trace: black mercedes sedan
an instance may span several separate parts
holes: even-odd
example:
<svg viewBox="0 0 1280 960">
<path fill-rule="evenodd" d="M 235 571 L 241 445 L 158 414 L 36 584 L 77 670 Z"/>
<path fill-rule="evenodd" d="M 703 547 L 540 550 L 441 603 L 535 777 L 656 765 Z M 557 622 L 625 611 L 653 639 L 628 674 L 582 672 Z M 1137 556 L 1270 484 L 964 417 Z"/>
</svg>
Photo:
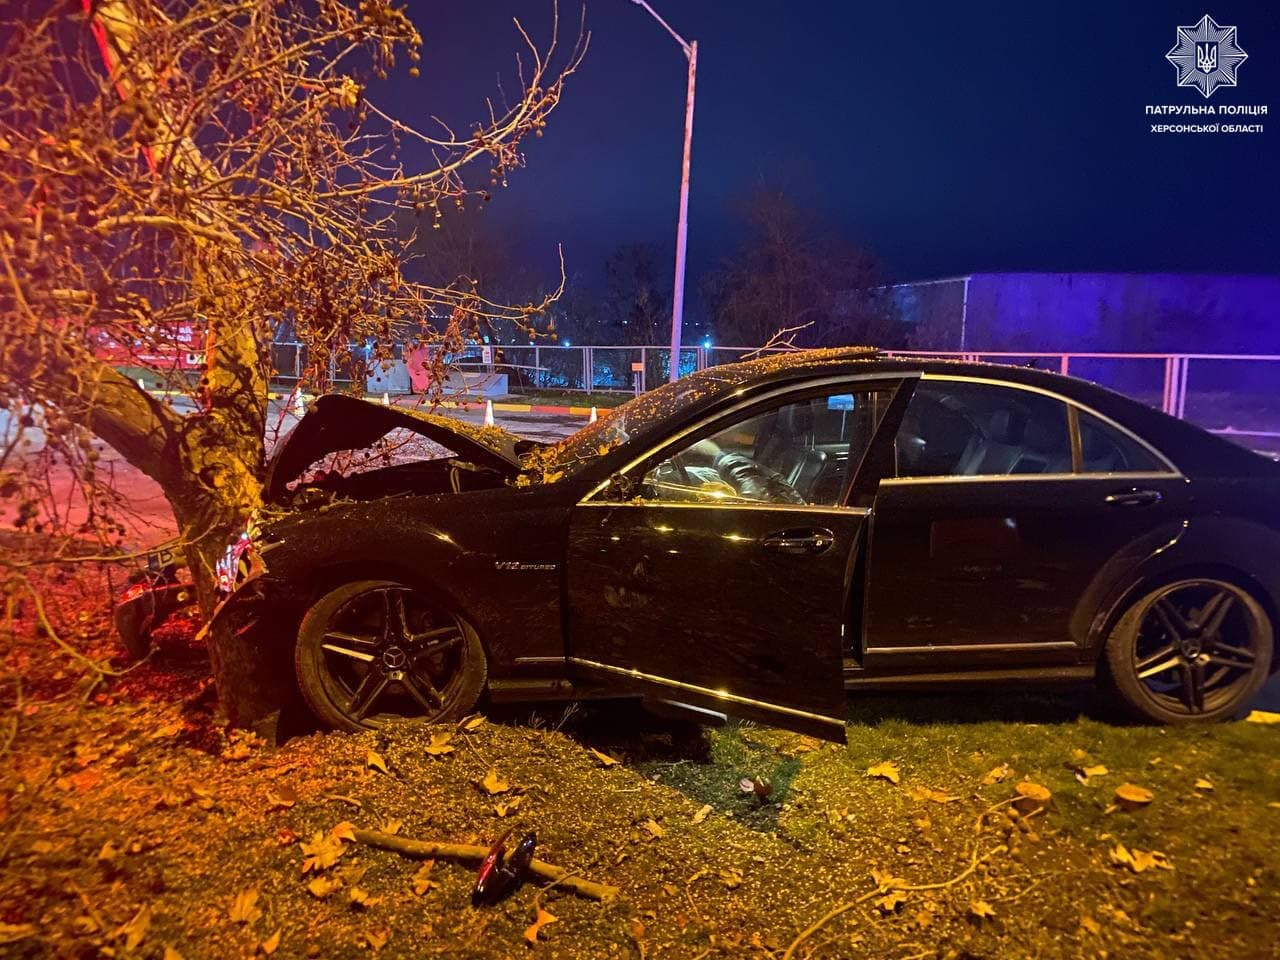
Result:
<svg viewBox="0 0 1280 960">
<path fill-rule="evenodd" d="M 460 718 L 481 700 L 632 696 L 708 718 L 735 715 L 843 740 L 847 690 L 872 687 L 1099 680 L 1136 714 L 1162 724 L 1234 717 L 1255 695 L 1271 673 L 1280 602 L 1280 465 L 1094 384 L 1028 368 L 887 358 L 855 349 L 797 352 L 708 369 L 644 394 L 555 445 L 540 445 L 495 429 L 340 395 L 323 396 L 277 449 L 268 472 L 268 508 L 230 551 L 224 570 L 229 595 L 219 609 L 293 666 L 302 696 L 320 721 L 339 728 L 373 727 L 394 716 Z"/>
</svg>

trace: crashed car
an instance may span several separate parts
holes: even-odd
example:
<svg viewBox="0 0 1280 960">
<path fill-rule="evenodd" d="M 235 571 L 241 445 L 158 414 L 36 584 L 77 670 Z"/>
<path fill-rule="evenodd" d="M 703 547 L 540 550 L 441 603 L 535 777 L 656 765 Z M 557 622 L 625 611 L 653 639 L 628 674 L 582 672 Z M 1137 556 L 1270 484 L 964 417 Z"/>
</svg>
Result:
<svg viewBox="0 0 1280 960">
<path fill-rule="evenodd" d="M 801 352 L 707 369 L 642 395 L 553 446 L 523 441 L 503 431 L 345 396 L 323 396 L 273 454 L 265 491 L 272 508 L 240 544 L 229 596 L 217 612 L 281 655 L 314 715 L 334 728 L 372 728 L 395 716 L 457 719 L 480 701 L 633 695 L 708 719 L 736 715 L 840 741 L 849 688 L 1100 680 L 1133 712 L 1158 723 L 1205 721 L 1236 715 L 1271 673 L 1280 590 L 1280 465 L 1096 385 L 1031 368 L 891 358 L 852 349 Z M 332 468 L 337 453 L 376 445 L 397 429 L 440 446 L 436 459 L 378 460 L 356 473 Z"/>
</svg>

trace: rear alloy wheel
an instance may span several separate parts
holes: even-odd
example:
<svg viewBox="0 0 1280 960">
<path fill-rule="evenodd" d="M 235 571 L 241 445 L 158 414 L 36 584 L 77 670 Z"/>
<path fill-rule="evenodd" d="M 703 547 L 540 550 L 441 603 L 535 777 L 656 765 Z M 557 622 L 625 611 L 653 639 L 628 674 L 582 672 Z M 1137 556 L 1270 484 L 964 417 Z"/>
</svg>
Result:
<svg viewBox="0 0 1280 960">
<path fill-rule="evenodd" d="M 1129 706 L 1144 718 L 1161 723 L 1205 722 L 1232 717 L 1253 699 L 1268 678 L 1275 631 L 1264 609 L 1246 590 L 1226 581 L 1196 578 L 1177 581 L 1155 589 L 1136 602 L 1118 622 L 1107 643 L 1106 655 L 1112 681 Z"/>
<path fill-rule="evenodd" d="M 359 581 L 340 586 L 320 599 L 304 616 L 294 653 L 300 691 L 318 718 L 331 727 L 353 731 L 380 727 L 389 718 L 412 717 L 433 721 L 455 721 L 474 707 L 488 678 L 484 652 L 475 631 L 417 588 L 393 581 Z"/>
</svg>

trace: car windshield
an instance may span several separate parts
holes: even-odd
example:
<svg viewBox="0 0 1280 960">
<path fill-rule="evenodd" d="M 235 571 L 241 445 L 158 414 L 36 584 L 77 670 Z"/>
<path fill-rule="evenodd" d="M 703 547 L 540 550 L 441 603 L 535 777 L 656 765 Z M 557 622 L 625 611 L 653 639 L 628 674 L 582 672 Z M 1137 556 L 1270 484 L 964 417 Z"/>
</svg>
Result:
<svg viewBox="0 0 1280 960">
<path fill-rule="evenodd" d="M 541 457 L 544 468 L 571 473 L 586 463 L 628 441 L 647 433 L 682 406 L 694 400 L 716 396 L 739 385 L 742 378 L 731 373 L 727 376 L 716 370 L 704 370 L 647 392 L 609 411 L 594 423 L 588 425 L 543 451 Z"/>
<path fill-rule="evenodd" d="M 869 346 L 780 352 L 757 358 L 704 369 L 645 393 L 613 409 L 598 420 L 550 447 L 539 449 L 535 463 L 527 462 L 527 466 L 540 468 L 544 482 L 568 474 L 624 443 L 647 434 L 684 405 L 721 396 L 756 378 L 790 368 L 797 369 L 802 366 L 869 358 L 876 352 Z"/>
</svg>

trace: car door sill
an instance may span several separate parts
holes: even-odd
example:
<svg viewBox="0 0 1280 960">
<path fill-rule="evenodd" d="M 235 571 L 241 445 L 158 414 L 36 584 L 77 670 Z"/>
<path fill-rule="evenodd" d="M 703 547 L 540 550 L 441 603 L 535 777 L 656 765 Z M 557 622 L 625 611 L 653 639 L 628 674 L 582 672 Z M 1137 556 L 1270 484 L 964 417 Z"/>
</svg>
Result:
<svg viewBox="0 0 1280 960">
<path fill-rule="evenodd" d="M 844 683 L 846 689 L 864 689 L 938 686 L 952 684 L 1016 681 L 1049 682 L 1069 682 L 1089 680 L 1096 676 L 1095 664 L 1059 666 L 1040 666 L 895 674 L 875 674 L 860 668 L 845 668 Z"/>
<path fill-rule="evenodd" d="M 1078 645 L 1071 640 L 1046 642 L 955 644 L 951 645 L 922 645 L 866 648 L 863 656 L 915 655 L 928 654 L 973 654 L 990 653 L 1060 651 L 1078 649 Z"/>
<path fill-rule="evenodd" d="M 704 697 L 710 701 L 725 704 L 725 712 L 733 712 L 734 707 L 770 714 L 790 720 L 793 729 L 801 729 L 795 724 L 802 724 L 822 732 L 814 735 L 835 734 L 843 743 L 844 727 L 842 720 L 792 707 L 771 703 L 722 690 L 713 689 L 669 678 L 645 673 L 638 670 L 576 657 L 568 657 L 569 662 L 587 670 L 627 679 L 641 683 L 654 685 Z"/>
</svg>

